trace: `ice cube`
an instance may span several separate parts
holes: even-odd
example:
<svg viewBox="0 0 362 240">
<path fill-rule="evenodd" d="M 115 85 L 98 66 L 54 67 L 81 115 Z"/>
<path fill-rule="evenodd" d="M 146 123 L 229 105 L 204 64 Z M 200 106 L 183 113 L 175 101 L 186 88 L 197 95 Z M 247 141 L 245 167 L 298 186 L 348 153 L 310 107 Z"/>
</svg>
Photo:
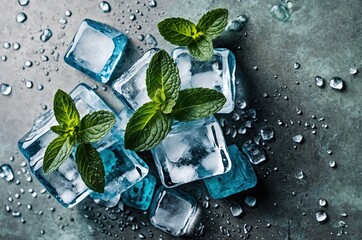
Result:
<svg viewBox="0 0 362 240">
<path fill-rule="evenodd" d="M 242 150 L 249 159 L 251 163 L 256 164 L 258 164 L 266 160 L 266 156 L 264 150 L 253 142 L 252 140 L 248 140 L 243 144 L 242 149 Z"/>
<path fill-rule="evenodd" d="M 111 78 L 114 71 L 121 58 L 124 54 L 128 40 L 124 34 L 117 30 L 105 24 L 88 19 L 85 19 L 81 24 L 68 49 L 64 57 L 65 62 L 71 66 L 81 71 L 100 82 L 105 83 Z"/>
<path fill-rule="evenodd" d="M 240 151 L 236 145 L 232 145 L 227 148 L 232 162 L 232 165 L 230 171 L 221 175 L 205 179 L 204 178 L 204 182 L 211 197 L 217 199 L 224 198 L 229 196 L 251 188 L 255 186 L 257 182 L 256 176 L 251 164 L 244 154 Z"/>
<path fill-rule="evenodd" d="M 47 146 L 57 135 L 50 130 L 50 126 L 57 125 L 53 111 L 49 111 L 35 120 L 33 127 L 24 137 L 19 140 L 18 145 L 20 150 L 28 161 L 31 170 L 48 191 L 51 194 L 65 207 L 71 207 L 75 205 L 91 193 L 92 191 L 87 188 L 81 178 L 76 166 L 74 159 L 74 153 L 55 171 L 44 176 L 42 168 L 44 154 Z M 95 193 L 95 196 L 99 199 L 106 201 L 121 193 L 143 178 L 148 172 L 148 167 L 136 153 L 124 149 L 123 144 L 124 129 L 121 124 L 121 119 L 116 117 L 117 121 L 115 125 L 105 137 L 94 145 L 100 153 L 105 167 L 106 177 L 106 185 L 104 194 Z M 112 111 L 98 96 L 98 95 L 85 84 L 80 84 L 70 93 L 80 113 L 81 117 L 91 112 L 98 110 L 105 110 Z M 133 176 L 127 178 L 127 174 Z"/>
<path fill-rule="evenodd" d="M 149 208 L 155 188 L 156 182 L 156 178 L 149 174 L 147 176 L 137 183 L 130 188 L 126 191 L 122 193 L 122 201 L 128 206 L 142 210 L 146 210 Z"/>
<path fill-rule="evenodd" d="M 215 48 L 211 61 L 202 62 L 197 60 L 190 55 L 186 47 L 179 47 L 174 49 L 171 54 L 175 62 L 178 67 L 181 80 L 181 89 L 199 87 L 210 88 L 218 91 L 222 93 L 226 96 L 227 101 L 224 106 L 218 113 L 229 113 L 234 109 L 235 103 L 235 71 L 236 63 L 234 54 L 227 49 L 221 48 Z"/>
<path fill-rule="evenodd" d="M 175 122 L 169 135 L 158 145 L 151 151 L 155 161 L 162 183 L 167 187 L 174 187 L 186 183 L 224 173 L 230 170 L 231 164 L 226 148 L 225 142 L 220 125 L 213 116 L 208 118 L 189 122 Z"/>
<path fill-rule="evenodd" d="M 185 192 L 173 189 L 167 189 L 161 186 L 156 193 L 152 202 L 150 209 L 150 218 L 151 224 L 155 227 L 168 233 L 175 236 L 180 236 L 186 233 L 190 227 L 195 217 L 196 212 L 197 208 L 197 203 L 193 196 Z"/>
<path fill-rule="evenodd" d="M 113 83 L 112 89 L 116 95 L 123 103 L 134 111 L 136 110 L 146 102 L 151 101 L 147 94 L 146 83 L 146 72 L 150 62 L 152 58 L 159 49 L 155 48 L 152 48 L 145 53 L 132 67 Z"/>
</svg>

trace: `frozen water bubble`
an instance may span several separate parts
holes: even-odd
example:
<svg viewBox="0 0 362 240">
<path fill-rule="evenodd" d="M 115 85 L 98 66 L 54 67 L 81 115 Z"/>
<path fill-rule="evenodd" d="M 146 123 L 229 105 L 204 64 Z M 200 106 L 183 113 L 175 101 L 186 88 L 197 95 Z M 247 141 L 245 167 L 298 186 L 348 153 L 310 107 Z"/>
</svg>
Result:
<svg viewBox="0 0 362 240">
<path fill-rule="evenodd" d="M 303 136 L 299 134 L 299 135 L 292 136 L 294 137 L 292 138 L 295 143 L 302 143 L 304 139 L 304 137 Z"/>
<path fill-rule="evenodd" d="M 296 69 L 299 69 L 301 65 L 300 63 L 296 62 L 295 62 L 293 66 L 295 70 Z"/>
<path fill-rule="evenodd" d="M 266 157 L 263 149 L 251 141 L 253 140 L 248 140 L 243 144 L 242 149 L 243 151 L 247 156 L 251 162 L 251 163 L 256 164 L 258 164 L 266 160 Z"/>
<path fill-rule="evenodd" d="M 252 196 L 246 196 L 245 201 L 244 199 L 245 204 L 246 204 L 250 207 L 254 207 L 256 204 L 256 198 Z"/>
<path fill-rule="evenodd" d="M 132 13 L 132 14 L 129 15 L 129 19 L 132 21 L 136 20 L 136 15 Z"/>
<path fill-rule="evenodd" d="M 281 21 L 287 21 L 290 17 L 289 11 L 288 10 L 284 5 L 280 4 L 276 4 L 275 6 L 274 4 L 270 10 L 271 13 L 274 18 Z"/>
<path fill-rule="evenodd" d="M 106 1 L 102 1 L 99 3 L 99 7 L 103 12 L 108 13 L 111 11 L 111 7 L 110 4 Z"/>
<path fill-rule="evenodd" d="M 27 20 L 27 16 L 24 12 L 20 12 L 18 15 L 17 13 L 16 20 L 18 23 L 22 23 L 26 21 Z"/>
<path fill-rule="evenodd" d="M 241 205 L 235 202 L 231 204 L 230 209 L 231 212 L 234 217 L 237 217 L 241 215 L 243 211 Z"/>
<path fill-rule="evenodd" d="M 330 87 L 337 90 L 342 90 L 343 88 L 343 80 L 339 77 L 332 77 L 330 80 Z"/>
<path fill-rule="evenodd" d="M 33 82 L 31 80 L 27 80 L 25 83 L 25 86 L 30 89 L 31 88 L 33 87 Z"/>
<path fill-rule="evenodd" d="M 4 164 L 0 166 L 0 177 L 4 179 L 9 182 L 13 180 L 14 178 L 13 170 L 12 169 L 10 165 L 8 164 Z"/>
<path fill-rule="evenodd" d="M 22 6 L 27 6 L 29 4 L 29 0 L 18 0 L 19 5 Z"/>
<path fill-rule="evenodd" d="M 40 40 L 43 42 L 45 42 L 49 40 L 52 36 L 52 32 L 49 28 L 45 28 L 47 29 L 44 29 L 42 35 L 41 33 Z"/>
<path fill-rule="evenodd" d="M 316 213 L 316 220 L 319 222 L 323 222 L 327 220 L 328 216 L 326 212 L 322 210 L 318 210 Z"/>
<path fill-rule="evenodd" d="M 354 67 L 349 69 L 349 73 L 352 75 L 356 75 L 358 72 L 357 68 Z"/>
<path fill-rule="evenodd" d="M 149 0 L 148 2 L 148 6 L 151 7 L 156 7 L 157 6 L 157 2 L 154 0 Z"/>
<path fill-rule="evenodd" d="M 260 130 L 260 132 L 261 136 L 264 141 L 266 141 L 270 140 L 274 138 L 274 131 L 272 127 L 268 126 L 264 127 Z"/>
<path fill-rule="evenodd" d="M 317 201 L 319 202 L 319 206 L 324 207 L 328 206 L 327 205 L 327 200 L 323 198 L 321 198 Z"/>
<path fill-rule="evenodd" d="M 145 38 L 146 42 L 148 45 L 157 46 L 157 42 L 154 36 L 150 34 L 147 34 Z"/>
<path fill-rule="evenodd" d="M 8 84 L 4 83 L 1 83 L 0 86 L 0 92 L 5 96 L 9 95 L 12 91 L 12 87 Z"/>
<path fill-rule="evenodd" d="M 316 76 L 315 78 L 315 82 L 317 86 L 322 87 L 324 84 L 324 80 L 325 82 L 324 78 L 320 77 L 321 76 Z"/>
</svg>

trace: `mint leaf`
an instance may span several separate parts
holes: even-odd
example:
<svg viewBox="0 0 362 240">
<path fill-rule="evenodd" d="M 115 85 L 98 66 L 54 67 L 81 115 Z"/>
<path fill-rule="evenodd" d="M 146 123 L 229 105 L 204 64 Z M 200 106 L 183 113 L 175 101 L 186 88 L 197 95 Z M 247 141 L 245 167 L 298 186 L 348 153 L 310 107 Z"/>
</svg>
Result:
<svg viewBox="0 0 362 240">
<path fill-rule="evenodd" d="M 176 103 L 176 100 L 172 99 L 170 99 L 168 100 L 162 104 L 161 109 L 163 113 L 167 114 L 171 113 L 173 108 Z"/>
<path fill-rule="evenodd" d="M 213 46 L 212 41 L 205 36 L 201 36 L 197 41 L 193 41 L 188 47 L 190 54 L 198 60 L 201 61 L 207 61 L 211 59 L 213 55 Z"/>
<path fill-rule="evenodd" d="M 188 121 L 203 118 L 213 114 L 217 112 L 222 108 L 226 101 L 226 99 L 223 94 L 215 90 L 206 88 L 188 88 L 180 91 L 176 104 L 173 109 L 172 114 L 175 119 L 181 121 Z"/>
<path fill-rule="evenodd" d="M 55 133 L 61 136 L 67 136 L 69 133 L 69 129 L 63 125 L 54 125 L 56 126 L 51 126 L 51 128 L 50 129 Z"/>
<path fill-rule="evenodd" d="M 133 115 L 130 119 L 127 125 L 125 135 L 125 148 L 137 151 L 142 151 L 151 149 L 164 139 L 171 129 L 172 119 L 169 115 L 164 114 L 160 109 L 160 105 L 154 102 L 149 102 L 140 107 Z"/>
<path fill-rule="evenodd" d="M 169 18 L 162 21 L 158 24 L 158 28 L 160 33 L 165 39 L 166 40 L 173 44 L 181 46 L 186 46 L 190 44 L 193 40 L 197 38 L 197 34 L 198 32 L 196 27 L 195 24 L 188 20 L 181 18 Z"/>
<path fill-rule="evenodd" d="M 102 193 L 104 192 L 105 182 L 105 172 L 102 160 L 97 150 L 90 144 L 81 144 L 77 146 L 76 155 L 76 161 L 77 167 L 82 179 L 88 188 L 94 191 Z"/>
<path fill-rule="evenodd" d="M 66 161 L 71 153 L 72 153 L 74 146 L 71 142 L 70 138 L 65 137 L 61 136 L 59 136 L 51 142 L 48 146 L 45 152 L 43 163 L 43 170 L 44 174 L 47 174 L 53 171 Z"/>
<path fill-rule="evenodd" d="M 228 10 L 219 8 L 220 9 L 215 9 L 204 14 L 198 22 L 197 27 L 198 30 L 212 39 L 213 39 L 220 35 L 221 32 L 223 32 L 227 24 L 228 20 Z"/>
<path fill-rule="evenodd" d="M 179 75 L 179 71 L 176 65 L 173 60 L 165 50 L 160 50 L 153 56 L 148 67 L 146 75 L 146 82 L 148 95 L 153 101 L 161 103 L 169 99 L 177 99 L 180 88 L 181 81 Z"/>
<path fill-rule="evenodd" d="M 77 134 L 77 140 L 82 143 L 89 143 L 96 142 L 102 139 L 109 131 L 114 125 L 116 121 L 114 114 L 108 111 L 101 110 L 101 111 L 94 112 L 86 115 L 81 119 L 79 130 Z"/>
<path fill-rule="evenodd" d="M 59 124 L 64 124 L 68 126 L 76 126 L 80 123 L 80 118 L 79 113 L 72 99 L 68 94 L 63 91 L 59 89 L 56 93 L 54 99 L 54 113 L 55 117 Z"/>
</svg>

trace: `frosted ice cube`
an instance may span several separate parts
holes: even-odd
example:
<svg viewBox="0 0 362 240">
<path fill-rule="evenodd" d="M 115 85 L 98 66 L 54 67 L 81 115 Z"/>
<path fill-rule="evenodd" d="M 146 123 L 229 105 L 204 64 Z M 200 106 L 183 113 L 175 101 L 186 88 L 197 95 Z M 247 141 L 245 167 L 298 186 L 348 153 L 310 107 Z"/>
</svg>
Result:
<svg viewBox="0 0 362 240">
<path fill-rule="evenodd" d="M 100 82 L 105 83 L 111 78 L 111 76 L 124 53 L 128 40 L 124 34 L 113 28 L 105 24 L 88 19 L 85 19 L 81 24 L 66 53 L 64 59 L 66 63 L 90 76 L 91 77 Z"/>
<path fill-rule="evenodd" d="M 150 218 L 151 224 L 155 227 L 160 229 L 172 235 L 176 236 L 180 236 L 186 233 L 190 227 L 195 217 L 196 212 L 197 208 L 197 203 L 193 196 L 185 192 L 180 191 L 173 189 L 165 189 L 164 187 L 160 187 L 156 193 L 150 207 Z"/>
<path fill-rule="evenodd" d="M 189 122 L 175 122 L 169 135 L 151 151 L 155 161 L 162 183 L 167 187 L 174 187 L 185 183 L 213 176 L 227 172 L 231 166 L 230 158 L 226 150 L 225 142 L 220 125 L 213 116 L 208 118 Z"/>
<path fill-rule="evenodd" d="M 57 124 L 52 110 L 36 119 L 32 128 L 18 143 L 19 148 L 25 157 L 29 162 L 30 169 L 49 192 L 65 207 L 71 207 L 75 205 L 91 193 L 82 180 L 77 170 L 74 158 L 74 153 L 55 171 L 44 176 L 42 168 L 44 154 L 47 146 L 57 135 L 50 130 L 50 127 Z M 94 145 L 100 153 L 105 166 L 106 178 L 105 194 L 96 193 L 96 197 L 106 201 L 130 187 L 145 176 L 148 172 L 148 167 L 135 153 L 124 149 L 122 145 L 124 133 L 124 126 L 120 124 L 121 120 L 116 116 L 117 121 L 115 125 L 105 137 Z M 91 112 L 98 110 L 105 110 L 112 111 L 98 96 L 98 95 L 85 84 L 80 84 L 70 93 L 79 111 L 81 117 Z M 124 175 L 129 173 L 130 177 Z M 133 172 L 130 175 L 129 171 Z"/>
<path fill-rule="evenodd" d="M 221 48 L 215 48 L 211 61 L 202 62 L 197 60 L 190 55 L 186 47 L 178 47 L 173 50 L 171 54 L 175 62 L 178 67 L 182 85 L 180 89 L 200 87 L 210 88 L 223 93 L 226 97 L 227 101 L 224 106 L 218 113 L 229 113 L 234 109 L 235 103 L 235 73 L 236 63 L 234 54 L 227 49 Z"/>
</svg>

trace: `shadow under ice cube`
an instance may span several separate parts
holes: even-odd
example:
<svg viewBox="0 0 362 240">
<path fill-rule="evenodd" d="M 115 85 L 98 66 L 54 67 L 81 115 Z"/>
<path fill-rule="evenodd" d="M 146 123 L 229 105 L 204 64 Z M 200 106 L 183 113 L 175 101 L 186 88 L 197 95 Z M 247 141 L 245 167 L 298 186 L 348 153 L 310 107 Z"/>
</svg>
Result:
<svg viewBox="0 0 362 240">
<path fill-rule="evenodd" d="M 204 178 L 204 182 L 211 197 L 215 199 L 225 198 L 229 196 L 254 187 L 257 183 L 257 178 L 255 174 L 254 170 L 251 164 L 247 158 L 239 149 L 236 145 L 232 145 L 228 147 L 228 152 L 230 156 L 232 162 L 232 166 L 229 172 L 221 175 L 205 179 Z"/>
<path fill-rule="evenodd" d="M 225 173 L 231 168 L 231 162 L 226 147 L 221 128 L 215 117 L 211 117 L 189 122 L 175 122 L 171 131 L 164 140 L 153 149 L 151 151 L 157 167 L 162 183 L 167 187 L 174 187 L 186 183 Z"/>
<path fill-rule="evenodd" d="M 81 24 L 68 49 L 64 57 L 64 61 L 71 66 L 83 72 L 99 82 L 106 83 L 111 77 L 117 65 L 119 64 L 120 60 L 124 54 L 128 41 L 127 37 L 121 32 L 105 24 L 88 19 L 85 19 Z"/>
<path fill-rule="evenodd" d="M 197 207 L 197 203 L 193 196 L 185 192 L 173 189 L 167 189 L 161 186 L 156 192 L 150 208 L 150 218 L 151 224 L 155 227 L 168 233 L 175 236 L 180 236 L 186 233 L 194 219 L 196 214 Z"/>
<path fill-rule="evenodd" d="M 50 174 L 44 175 L 42 169 L 44 153 L 50 142 L 55 139 L 57 135 L 50 130 L 50 127 L 58 124 L 54 116 L 53 111 L 49 111 L 36 119 L 32 128 L 27 134 L 19 140 L 18 145 L 20 150 L 29 162 L 30 169 L 41 183 L 48 191 L 52 195 L 65 207 L 72 207 L 78 203 L 92 192 L 83 182 L 77 169 L 75 162 L 75 150 L 70 156 L 59 168 Z M 105 167 L 106 179 L 105 194 L 93 193 L 100 199 L 106 201 L 111 199 L 127 189 L 147 175 L 148 171 L 148 167 L 136 153 L 123 148 L 124 125 L 121 124 L 121 119 L 116 116 L 116 124 L 105 137 L 94 145 L 102 157 L 103 163 Z M 79 84 L 70 94 L 79 112 L 81 117 L 89 113 L 100 110 L 112 111 L 99 97 L 98 95 L 85 84 Z"/>
</svg>

